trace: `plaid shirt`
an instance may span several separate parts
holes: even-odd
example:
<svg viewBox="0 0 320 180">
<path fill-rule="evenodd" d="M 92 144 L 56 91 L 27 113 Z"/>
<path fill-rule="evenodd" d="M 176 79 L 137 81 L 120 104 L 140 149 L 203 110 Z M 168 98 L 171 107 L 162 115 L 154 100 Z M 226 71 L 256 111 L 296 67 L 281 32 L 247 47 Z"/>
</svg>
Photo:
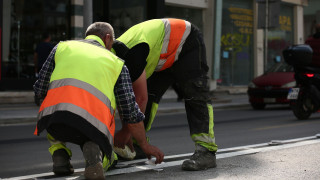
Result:
<svg viewBox="0 0 320 180">
<path fill-rule="evenodd" d="M 116 83 L 114 88 L 114 92 L 116 99 L 117 106 L 120 117 L 124 123 L 137 123 L 144 120 L 144 115 L 140 110 L 137 103 L 136 104 L 134 93 L 132 87 L 132 83 L 130 77 L 129 72 L 126 66 L 124 65 Z M 41 70 L 39 74 L 39 79 L 35 82 L 34 86 L 35 95 L 38 97 L 43 99 L 46 96 L 50 82 L 50 78 L 55 66 L 55 62 L 54 59 L 56 50 L 58 45 L 53 48 L 53 49 L 49 55 Z"/>
</svg>

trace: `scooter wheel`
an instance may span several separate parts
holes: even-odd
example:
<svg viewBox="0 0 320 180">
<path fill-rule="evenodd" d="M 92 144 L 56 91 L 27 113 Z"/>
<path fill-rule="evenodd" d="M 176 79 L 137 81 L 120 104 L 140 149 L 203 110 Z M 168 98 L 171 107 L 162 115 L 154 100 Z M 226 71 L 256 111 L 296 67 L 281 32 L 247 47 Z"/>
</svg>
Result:
<svg viewBox="0 0 320 180">
<path fill-rule="evenodd" d="M 305 120 L 309 118 L 311 114 L 311 112 L 306 106 L 304 103 L 304 100 L 301 98 L 297 99 L 299 100 L 290 103 L 291 108 L 293 111 L 293 112 L 297 119 L 301 120 Z"/>
</svg>

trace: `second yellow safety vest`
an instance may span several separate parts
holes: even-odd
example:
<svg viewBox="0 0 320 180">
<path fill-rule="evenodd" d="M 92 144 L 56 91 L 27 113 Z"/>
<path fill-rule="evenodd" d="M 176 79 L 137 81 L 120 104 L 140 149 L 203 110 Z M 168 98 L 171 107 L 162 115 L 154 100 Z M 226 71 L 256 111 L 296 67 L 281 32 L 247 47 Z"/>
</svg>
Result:
<svg viewBox="0 0 320 180">
<path fill-rule="evenodd" d="M 190 22 L 180 19 L 155 19 L 146 21 L 136 25 L 132 27 L 123 34 L 116 40 L 118 40 L 126 45 L 130 49 L 136 45 L 140 43 L 147 43 L 149 46 L 149 52 L 148 56 L 146 60 L 147 64 L 145 68 L 147 78 L 151 76 L 154 71 L 161 71 L 170 67 L 177 60 L 182 48 L 184 43 L 191 31 L 191 26 Z"/>
</svg>

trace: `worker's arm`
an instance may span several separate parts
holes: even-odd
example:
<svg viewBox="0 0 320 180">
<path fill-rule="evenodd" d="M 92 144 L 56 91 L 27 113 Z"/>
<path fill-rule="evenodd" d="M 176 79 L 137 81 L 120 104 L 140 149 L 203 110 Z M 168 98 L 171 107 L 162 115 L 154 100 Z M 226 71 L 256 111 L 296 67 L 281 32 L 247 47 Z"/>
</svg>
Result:
<svg viewBox="0 0 320 180">
<path fill-rule="evenodd" d="M 54 47 L 46 60 L 39 73 L 39 77 L 38 79 L 33 86 L 35 94 L 39 99 L 44 99 L 47 93 L 50 82 L 50 78 L 55 66 L 54 56 L 58 45 Z"/>
<path fill-rule="evenodd" d="M 136 104 L 135 96 L 132 89 L 132 85 L 128 69 L 124 65 L 121 73 L 115 86 L 114 91 L 117 103 L 119 115 L 123 123 L 121 130 L 116 133 L 114 139 L 114 145 L 123 148 L 127 143 L 132 150 L 132 146 L 131 135 L 135 138 L 141 147 L 148 157 L 154 156 L 157 158 L 156 163 L 161 163 L 163 159 L 163 153 L 156 147 L 149 144 L 146 139 L 145 131 L 143 122 L 144 118 L 144 114 L 140 110 L 137 103 Z"/>
<path fill-rule="evenodd" d="M 146 137 L 144 125 L 143 121 L 138 122 L 140 123 L 132 123 L 123 124 L 123 125 L 122 129 L 118 132 L 115 138 L 115 143 L 117 140 L 118 142 L 120 137 L 127 140 L 127 144 L 132 151 L 134 149 L 132 143 L 131 139 L 131 135 L 136 140 L 140 147 L 150 160 L 153 155 L 156 159 L 155 164 L 159 164 L 163 161 L 164 155 L 162 151 L 156 147 L 155 146 L 151 145 L 147 142 Z M 119 147 L 121 146 L 116 146 Z"/>
<path fill-rule="evenodd" d="M 132 83 L 133 90 L 135 95 L 136 101 L 139 106 L 140 110 L 144 113 L 147 105 L 148 100 L 147 85 L 146 74 L 145 69 L 143 72 L 137 80 Z"/>
<path fill-rule="evenodd" d="M 124 56 L 122 53 L 121 48 L 119 49 L 119 46 L 126 46 L 122 43 L 118 41 L 118 46 L 114 47 L 118 49 L 117 55 L 123 55 L 124 60 L 126 65 L 129 70 L 130 74 L 130 77 L 133 83 L 132 84 L 133 89 L 135 96 L 137 104 L 138 103 L 140 110 L 144 113 L 146 112 L 145 111 L 148 99 L 146 73 L 145 68 L 147 64 L 146 60 L 148 56 L 149 52 L 149 45 L 146 43 L 140 43 L 131 48 Z"/>
</svg>

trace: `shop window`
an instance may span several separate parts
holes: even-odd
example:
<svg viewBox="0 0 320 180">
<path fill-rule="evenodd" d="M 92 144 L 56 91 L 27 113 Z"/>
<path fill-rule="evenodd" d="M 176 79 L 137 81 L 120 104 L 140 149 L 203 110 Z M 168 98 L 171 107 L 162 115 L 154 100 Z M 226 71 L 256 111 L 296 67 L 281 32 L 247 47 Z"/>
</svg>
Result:
<svg viewBox="0 0 320 180">
<path fill-rule="evenodd" d="M 41 41 L 43 32 L 45 32 L 51 36 L 51 43 L 56 45 L 59 41 L 69 39 L 69 23 L 68 10 L 69 0 L 8 0 L 3 7 L 9 15 L 3 17 L 4 21 L 8 24 L 4 24 L 3 37 L 8 37 L 8 40 L 3 40 L 3 55 L 1 64 L 2 66 L 2 78 L 25 79 L 35 79 L 35 75 L 34 52 L 37 45 Z"/>
<path fill-rule="evenodd" d="M 280 59 L 281 60 L 282 55 L 282 51 L 287 47 L 293 44 L 294 32 L 293 26 L 294 24 L 293 19 L 294 21 L 293 12 L 293 6 L 285 3 L 282 3 L 280 7 L 279 22 L 279 26 L 275 28 L 270 28 L 268 32 L 268 46 L 267 67 L 266 69 L 268 69 L 271 67 L 277 62 L 276 59 Z"/>
<path fill-rule="evenodd" d="M 119 0 L 113 1 L 115 0 L 110 0 L 109 3 L 109 10 L 110 8 L 109 16 L 110 24 L 113 26 L 116 38 L 120 36 L 127 30 L 134 25 L 137 24 L 146 20 L 146 0 Z"/>
<path fill-rule="evenodd" d="M 252 78 L 253 66 L 253 5 L 252 1 L 244 0 L 232 1 L 234 0 L 225 0 L 223 2 L 221 44 L 220 78 L 218 85 L 232 86 L 235 85 L 247 85 Z"/>
<path fill-rule="evenodd" d="M 202 32 L 203 30 L 203 28 L 202 9 L 187 8 L 183 7 L 167 6 L 165 8 L 165 16 L 168 18 L 175 18 L 184 19 L 192 23 L 198 27 Z"/>
</svg>

